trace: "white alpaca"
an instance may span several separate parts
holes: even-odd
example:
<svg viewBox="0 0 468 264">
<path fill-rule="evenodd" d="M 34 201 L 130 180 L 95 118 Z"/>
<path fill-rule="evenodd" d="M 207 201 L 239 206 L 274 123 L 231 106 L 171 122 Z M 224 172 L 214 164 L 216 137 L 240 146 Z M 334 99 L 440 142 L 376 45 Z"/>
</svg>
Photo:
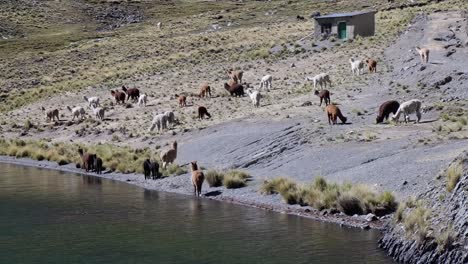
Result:
<svg viewBox="0 0 468 264">
<path fill-rule="evenodd" d="M 418 53 L 419 53 L 422 63 L 428 63 L 429 57 L 429 49 L 427 48 L 421 48 L 417 46 L 415 48 Z"/>
<path fill-rule="evenodd" d="M 166 129 L 167 119 L 166 115 L 164 114 L 157 114 L 159 115 L 155 115 L 152 121 L 152 123 L 149 129 L 150 132 L 154 130 L 155 127 L 157 127 L 159 132 L 162 130 Z"/>
<path fill-rule="evenodd" d="M 349 62 L 350 62 L 353 75 L 357 75 L 358 76 L 363 73 L 365 64 L 364 63 L 362 60 L 355 60 L 354 58 L 350 58 Z"/>
<path fill-rule="evenodd" d="M 92 109 L 94 114 L 97 119 L 104 120 L 105 114 L 105 109 L 101 107 L 97 107 L 97 108 L 93 106 L 91 106 Z"/>
<path fill-rule="evenodd" d="M 311 78 L 312 77 L 306 77 L 307 82 L 308 81 L 312 81 L 313 83 L 314 88 L 315 90 L 318 83 L 323 90 L 323 84 L 327 89 L 327 82 L 331 87 L 331 81 L 329 75 L 326 73 L 321 73 L 317 75 Z"/>
<path fill-rule="evenodd" d="M 251 89 L 247 89 L 247 93 L 249 96 L 255 108 L 260 106 L 260 103 L 261 95 L 259 91 L 254 91 Z"/>
<path fill-rule="evenodd" d="M 270 75 L 266 75 L 264 76 L 263 76 L 260 83 L 259 88 L 260 89 L 264 88 L 265 89 L 268 91 L 270 91 L 271 88 L 272 90 L 272 76 Z"/>
<path fill-rule="evenodd" d="M 83 107 L 79 106 L 72 109 L 70 106 L 67 106 L 67 108 L 71 113 L 72 111 L 73 116 L 72 121 L 73 121 L 75 117 L 78 118 L 81 116 L 81 119 L 84 119 L 86 113 Z"/>
<path fill-rule="evenodd" d="M 100 106 L 100 101 L 99 97 L 92 97 L 88 98 L 87 96 L 83 96 L 83 99 L 87 101 L 89 103 L 89 107 L 96 107 Z"/>
<path fill-rule="evenodd" d="M 167 127 L 172 127 L 175 122 L 175 116 L 173 112 L 172 111 L 168 111 L 163 114 L 166 116 L 167 123 Z"/>
<path fill-rule="evenodd" d="M 146 108 L 147 99 L 147 95 L 145 94 L 141 94 L 139 97 L 138 101 L 138 105 L 141 107 L 143 104 Z"/>
<path fill-rule="evenodd" d="M 406 124 L 409 120 L 409 115 L 415 113 L 416 113 L 417 118 L 417 122 L 418 124 L 421 118 L 421 105 L 422 105 L 421 101 L 416 99 L 412 99 L 412 100 L 402 103 L 399 107 L 397 111 L 392 117 L 391 119 L 394 121 L 398 121 L 401 114 L 402 113 L 403 113 Z"/>
</svg>

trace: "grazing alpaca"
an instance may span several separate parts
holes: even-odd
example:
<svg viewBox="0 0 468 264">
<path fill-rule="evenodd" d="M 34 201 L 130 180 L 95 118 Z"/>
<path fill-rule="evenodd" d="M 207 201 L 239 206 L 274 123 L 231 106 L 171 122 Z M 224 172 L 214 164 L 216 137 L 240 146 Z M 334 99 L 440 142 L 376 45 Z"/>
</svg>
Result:
<svg viewBox="0 0 468 264">
<path fill-rule="evenodd" d="M 350 58 L 349 62 L 350 62 L 353 75 L 357 75 L 358 76 L 363 73 L 364 68 L 364 64 L 363 61 L 359 60 L 355 60 L 354 58 Z"/>
<path fill-rule="evenodd" d="M 320 107 L 322 104 L 322 102 L 324 99 L 326 106 L 330 104 L 330 93 L 329 91 L 325 89 L 326 90 L 321 90 L 320 92 L 317 90 L 315 90 L 314 94 L 318 96 L 320 99 Z"/>
<path fill-rule="evenodd" d="M 46 111 L 44 107 L 42 107 L 41 110 L 45 113 L 46 121 L 55 121 L 55 117 L 59 122 L 59 111 L 58 109 L 48 110 Z"/>
<path fill-rule="evenodd" d="M 180 95 L 180 96 L 176 94 L 175 96 L 178 97 L 179 107 L 184 107 L 188 106 L 186 104 L 186 99 L 187 99 L 185 95 Z"/>
<path fill-rule="evenodd" d="M 162 167 L 165 169 L 168 163 L 173 163 L 174 161 L 177 157 L 177 141 L 174 141 L 172 145 L 172 148 L 166 151 L 162 152 L 161 153 L 160 158 L 163 163 Z"/>
<path fill-rule="evenodd" d="M 97 175 L 98 174 L 102 174 L 103 164 L 103 162 L 101 158 L 97 157 L 97 155 L 94 155 L 94 169 Z"/>
<path fill-rule="evenodd" d="M 156 126 L 158 129 L 158 133 L 163 130 L 167 128 L 166 126 L 167 122 L 167 118 L 166 115 L 162 114 L 159 114 L 153 117 L 152 123 L 149 129 L 149 132 L 153 131 Z"/>
<path fill-rule="evenodd" d="M 319 84 L 321 88 L 322 89 L 323 89 L 322 85 L 324 85 L 326 89 L 327 87 L 327 83 L 331 86 L 331 81 L 329 75 L 326 73 L 321 73 L 317 75 L 311 78 L 312 77 L 306 77 L 306 80 L 314 82 L 313 83 L 314 89 L 316 89 L 317 84 Z"/>
<path fill-rule="evenodd" d="M 83 96 L 83 99 L 89 103 L 89 107 L 93 107 L 92 106 L 96 107 L 100 106 L 100 101 L 99 97 L 92 97 L 88 98 L 87 96 Z"/>
<path fill-rule="evenodd" d="M 240 70 L 236 71 L 233 71 L 232 69 L 227 72 L 229 73 L 227 73 L 231 80 L 232 79 L 235 83 L 239 84 L 242 84 L 243 73 L 244 72 Z"/>
<path fill-rule="evenodd" d="M 167 126 L 168 127 L 172 127 L 175 123 L 176 119 L 175 121 L 175 116 L 173 112 L 171 111 L 167 111 L 163 114 L 166 116 Z"/>
<path fill-rule="evenodd" d="M 240 84 L 235 84 L 231 86 L 225 82 L 224 87 L 231 95 L 231 96 L 235 96 L 235 97 L 239 96 L 240 97 L 244 96 L 244 87 Z"/>
<path fill-rule="evenodd" d="M 427 48 L 421 48 L 417 46 L 415 48 L 418 53 L 419 53 L 422 63 L 428 63 L 429 57 L 429 49 Z"/>
<path fill-rule="evenodd" d="M 377 61 L 370 59 L 366 59 L 365 62 L 367 63 L 369 72 L 372 73 L 372 72 L 376 73 L 377 71 Z"/>
<path fill-rule="evenodd" d="M 111 94 L 115 99 L 116 103 L 119 104 L 119 102 L 123 104 L 125 103 L 126 94 L 124 92 L 116 91 L 111 90 Z"/>
<path fill-rule="evenodd" d="M 81 168 L 85 169 L 86 172 L 93 169 L 94 165 L 94 162 L 95 154 L 85 153 L 84 152 L 82 148 L 78 149 L 79 154 L 82 160 L 82 164 Z"/>
<path fill-rule="evenodd" d="M 101 107 L 94 108 L 96 107 L 92 106 L 91 107 L 93 112 L 96 118 L 102 120 L 100 121 L 104 120 L 105 114 L 105 109 Z"/>
<path fill-rule="evenodd" d="M 73 115 L 72 122 L 76 116 L 76 118 L 79 118 L 81 115 L 81 119 L 84 119 L 86 113 L 83 107 L 79 106 L 78 107 L 74 107 L 73 109 L 69 106 L 67 106 L 67 108 Z"/>
<path fill-rule="evenodd" d="M 135 88 L 130 88 L 128 89 L 124 86 L 122 86 L 122 90 L 127 94 L 127 103 L 130 98 L 135 101 L 137 101 L 140 95 L 140 93 L 139 89 Z"/>
<path fill-rule="evenodd" d="M 228 83 L 229 86 L 233 86 L 237 84 L 237 82 L 232 79 L 229 79 L 227 83 Z"/>
<path fill-rule="evenodd" d="M 262 77 L 259 87 L 259 89 L 265 88 L 267 91 L 271 91 L 269 90 L 272 89 L 272 76 L 270 75 L 264 75 L 266 76 Z"/>
<path fill-rule="evenodd" d="M 338 118 L 342 121 L 343 125 L 345 122 L 346 124 L 347 118 L 343 116 L 339 108 L 336 106 L 332 104 L 330 104 L 325 108 L 327 115 L 329 124 L 331 125 L 333 122 L 333 124 L 337 124 L 337 118 Z"/>
<path fill-rule="evenodd" d="M 138 99 L 138 105 L 141 107 L 143 104 L 146 108 L 147 100 L 147 95 L 145 94 L 141 94 Z"/>
<path fill-rule="evenodd" d="M 247 93 L 249 96 L 252 102 L 254 107 L 259 107 L 260 105 L 260 103 L 261 95 L 259 91 L 252 91 L 254 90 L 250 89 L 251 88 L 247 89 Z"/>
<path fill-rule="evenodd" d="M 201 119 L 199 120 L 204 119 L 205 114 L 208 118 L 211 118 L 211 116 L 208 112 L 206 107 L 202 106 L 199 106 L 198 109 L 198 118 Z"/>
<path fill-rule="evenodd" d="M 151 176 L 152 174 L 152 179 L 154 180 L 161 177 L 161 174 L 159 172 L 159 164 L 155 161 L 153 162 L 151 162 L 150 166 Z"/>
<path fill-rule="evenodd" d="M 401 113 L 403 113 L 406 124 L 409 120 L 409 115 L 413 113 L 416 113 L 417 118 L 417 122 L 418 124 L 421 118 L 421 105 L 422 105 L 421 101 L 416 99 L 413 99 L 408 101 L 401 104 L 397 111 L 392 117 L 391 119 L 398 122 L 400 117 Z"/>
<path fill-rule="evenodd" d="M 393 101 L 387 101 L 382 104 L 379 108 L 378 117 L 377 115 L 376 122 L 377 124 L 381 123 L 389 118 L 390 114 L 395 114 L 398 110 L 400 106 L 400 105 L 397 101 L 391 100 Z"/>
<path fill-rule="evenodd" d="M 211 93 L 211 89 L 209 85 L 207 83 L 203 83 L 200 87 L 199 92 L 199 96 L 200 98 L 207 97 L 208 94 L 210 98 L 212 97 Z"/>
<path fill-rule="evenodd" d="M 204 175 L 202 171 L 198 170 L 197 162 L 196 161 L 192 161 L 191 164 L 192 175 L 191 179 L 194 189 L 194 194 L 195 196 L 199 196 L 201 195 L 202 185 L 204 181 Z"/>
<path fill-rule="evenodd" d="M 146 159 L 143 163 L 144 174 L 145 180 L 151 178 L 151 163 L 150 159 Z"/>
</svg>

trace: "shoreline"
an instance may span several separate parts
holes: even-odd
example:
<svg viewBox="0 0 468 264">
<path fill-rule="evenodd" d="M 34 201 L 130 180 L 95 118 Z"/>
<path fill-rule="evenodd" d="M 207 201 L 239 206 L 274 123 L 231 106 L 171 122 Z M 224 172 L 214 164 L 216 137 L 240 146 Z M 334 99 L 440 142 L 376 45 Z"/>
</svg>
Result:
<svg viewBox="0 0 468 264">
<path fill-rule="evenodd" d="M 256 200 L 257 196 L 265 196 L 256 192 L 242 193 L 240 194 L 233 191 L 229 194 L 217 195 L 212 195 L 226 189 L 218 187 L 214 188 L 204 188 L 204 194 L 200 197 L 202 198 L 254 208 L 307 218 L 312 220 L 329 223 L 337 224 L 341 227 L 349 227 L 353 228 L 383 230 L 390 219 L 389 215 L 377 220 L 370 222 L 364 219 L 365 214 L 357 217 L 344 215 L 343 213 L 333 214 L 329 214 L 327 210 L 319 211 L 308 206 L 290 205 L 285 204 L 282 200 L 276 199 L 272 202 L 264 202 Z M 145 181 L 142 174 L 126 174 L 111 172 L 105 172 L 99 175 L 94 173 L 87 173 L 80 169 L 76 168 L 74 163 L 61 166 L 54 162 L 44 160 L 40 161 L 27 158 L 19 158 L 0 155 L 0 163 L 3 163 L 36 168 L 53 170 L 82 175 L 98 177 L 106 179 L 114 180 L 140 187 L 144 189 L 191 196 L 192 192 L 180 186 L 173 185 L 175 181 L 179 181 L 186 177 L 189 173 L 177 176 L 172 176 L 161 179 Z M 235 190 L 247 189 L 246 187 Z M 165 183 L 160 185 L 154 183 Z"/>
</svg>

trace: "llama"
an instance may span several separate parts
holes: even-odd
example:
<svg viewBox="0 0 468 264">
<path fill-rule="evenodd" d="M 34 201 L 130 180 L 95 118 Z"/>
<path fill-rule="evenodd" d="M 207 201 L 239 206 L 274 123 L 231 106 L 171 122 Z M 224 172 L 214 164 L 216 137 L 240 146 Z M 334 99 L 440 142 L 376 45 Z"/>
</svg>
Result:
<svg viewBox="0 0 468 264">
<path fill-rule="evenodd" d="M 85 169 L 86 173 L 87 172 L 93 169 L 94 165 L 94 162 L 95 154 L 88 153 L 83 151 L 84 150 L 80 148 L 79 150 L 78 148 L 78 152 L 82 160 L 82 164 L 81 168 Z"/>
<path fill-rule="evenodd" d="M 419 53 L 421 60 L 422 63 L 428 63 L 429 57 L 429 49 L 427 48 L 421 48 L 417 46 L 415 48 L 418 53 Z"/>
<path fill-rule="evenodd" d="M 105 114 L 105 108 L 99 107 L 95 108 L 94 106 L 91 106 L 93 112 L 96 118 L 102 120 L 100 121 L 104 120 Z"/>
<path fill-rule="evenodd" d="M 87 107 L 92 107 L 92 106 L 96 107 L 100 106 L 100 101 L 99 97 L 92 97 L 88 98 L 87 96 L 83 96 L 83 99 L 89 103 L 89 106 Z"/>
<path fill-rule="evenodd" d="M 329 105 L 331 100 L 330 99 L 330 93 L 329 91 L 325 89 L 326 90 L 321 90 L 320 92 L 317 90 L 315 90 L 314 94 L 318 96 L 320 99 L 320 103 L 319 107 L 320 105 L 321 107 L 323 99 L 325 101 L 325 105 L 327 106 Z"/>
<path fill-rule="evenodd" d="M 123 104 L 125 103 L 126 95 L 124 92 L 117 91 L 111 90 L 111 95 L 115 98 L 116 104 L 119 104 L 119 102 Z"/>
<path fill-rule="evenodd" d="M 253 106 L 258 108 L 260 105 L 260 103 L 261 95 L 259 91 L 253 91 L 250 87 L 248 90 L 247 88 L 247 93 L 249 96 L 252 102 Z"/>
<path fill-rule="evenodd" d="M 55 117 L 57 120 L 57 121 L 61 121 L 59 119 L 59 111 L 58 109 L 48 110 L 46 111 L 44 107 L 42 107 L 41 110 L 45 113 L 46 121 L 55 121 Z"/>
<path fill-rule="evenodd" d="M 312 77 L 306 77 L 307 82 L 308 81 L 312 81 L 313 83 L 314 89 L 316 89 L 317 84 L 319 84 L 322 90 L 324 85 L 326 89 L 327 87 L 327 83 L 331 86 L 331 81 L 329 76 L 328 73 L 321 73 L 317 75 L 311 78 Z"/>
<path fill-rule="evenodd" d="M 235 84 L 231 86 L 225 82 L 224 87 L 231 95 L 231 96 L 235 96 L 235 97 L 239 96 L 240 97 L 244 96 L 244 87 L 240 84 Z"/>
<path fill-rule="evenodd" d="M 271 91 L 269 90 L 272 89 L 272 76 L 270 75 L 266 75 L 264 76 L 263 76 L 260 82 L 259 89 L 265 88 L 267 91 Z"/>
<path fill-rule="evenodd" d="M 163 130 L 167 128 L 166 126 L 167 122 L 167 116 L 163 114 L 157 114 L 159 115 L 155 115 L 152 121 L 150 128 L 149 127 L 149 132 L 153 131 L 156 126 L 158 129 L 158 133 Z"/>
<path fill-rule="evenodd" d="M 175 121 L 175 116 L 173 112 L 171 111 L 167 111 L 163 114 L 166 116 L 167 127 L 172 127 L 175 123 L 176 119 Z"/>
<path fill-rule="evenodd" d="M 200 196 L 201 194 L 202 187 L 204 180 L 204 173 L 200 170 L 198 170 L 197 161 L 192 161 L 191 164 L 191 168 L 192 174 L 191 179 L 194 189 L 194 195 L 196 196 Z"/>
<path fill-rule="evenodd" d="M 128 89 L 124 86 L 122 86 L 122 90 L 127 94 L 127 103 L 129 99 L 130 101 L 130 97 L 133 101 L 137 101 L 140 95 L 140 93 L 139 89 L 135 88 L 130 88 Z"/>
<path fill-rule="evenodd" d="M 139 107 L 143 106 L 143 104 L 146 108 L 147 100 L 147 95 L 145 94 L 141 94 L 138 99 L 138 103 Z"/>
<path fill-rule="evenodd" d="M 151 163 L 150 159 L 146 159 L 143 163 L 143 167 L 145 180 L 151 178 Z"/>
<path fill-rule="evenodd" d="M 203 106 L 199 106 L 198 109 L 198 117 L 200 120 L 204 119 L 205 114 L 208 118 L 211 118 L 211 116 L 208 112 L 206 107 Z"/>
<path fill-rule="evenodd" d="M 370 73 L 374 72 L 375 74 L 377 71 L 377 61 L 370 59 L 366 59 L 365 61 L 368 66 L 368 69 Z"/>
<path fill-rule="evenodd" d="M 200 87 L 199 92 L 199 96 L 200 98 L 207 97 L 208 94 L 210 98 L 212 97 L 211 93 L 211 89 L 209 85 L 207 83 L 203 83 Z"/>
<path fill-rule="evenodd" d="M 161 152 L 160 157 L 161 161 L 163 162 L 162 167 L 162 168 L 166 168 L 167 164 L 169 163 L 173 163 L 174 161 L 177 157 L 177 141 L 174 141 L 172 145 L 172 148 L 163 152 Z"/>
<path fill-rule="evenodd" d="M 98 174 L 102 174 L 103 166 L 103 162 L 101 158 L 97 157 L 96 153 L 95 155 L 94 153 L 94 169 L 97 175 Z"/>
<path fill-rule="evenodd" d="M 358 76 L 362 74 L 364 69 L 364 65 L 363 61 L 359 60 L 355 60 L 354 58 L 350 58 L 349 62 L 350 62 L 353 75 L 353 76 L 356 75 Z"/>
<path fill-rule="evenodd" d="M 178 94 L 174 95 L 179 98 L 178 99 L 179 107 L 185 107 L 187 106 L 186 102 L 187 98 L 185 95 L 176 95 Z"/>
<path fill-rule="evenodd" d="M 347 118 L 343 116 L 340 110 L 336 105 L 330 104 L 325 108 L 327 115 L 329 124 L 331 125 L 333 123 L 334 125 L 337 124 L 337 118 L 338 118 L 343 122 L 341 123 L 345 124 L 347 120 Z"/>
<path fill-rule="evenodd" d="M 378 114 L 376 118 L 376 122 L 377 124 L 381 123 L 389 118 L 390 114 L 394 114 L 397 112 L 400 105 L 397 101 L 391 100 L 392 101 L 387 101 L 380 105 Z"/>
<path fill-rule="evenodd" d="M 74 107 L 73 109 L 69 106 L 67 106 L 67 108 L 73 115 L 72 122 L 75 118 L 85 119 L 85 115 L 86 113 L 83 107 L 79 106 L 78 107 Z"/>
<path fill-rule="evenodd" d="M 412 99 L 401 104 L 398 109 L 396 113 L 392 116 L 391 120 L 398 122 L 399 120 L 400 115 L 403 113 L 405 121 L 406 124 L 409 120 L 409 115 L 413 113 L 416 113 L 417 118 L 417 122 L 418 124 L 421 118 L 421 106 L 422 104 L 420 100 L 416 99 Z"/>
<path fill-rule="evenodd" d="M 234 71 L 232 69 L 227 72 L 229 73 L 227 73 L 230 78 L 238 84 L 242 84 L 243 73 L 244 72 L 240 70 Z"/>
</svg>

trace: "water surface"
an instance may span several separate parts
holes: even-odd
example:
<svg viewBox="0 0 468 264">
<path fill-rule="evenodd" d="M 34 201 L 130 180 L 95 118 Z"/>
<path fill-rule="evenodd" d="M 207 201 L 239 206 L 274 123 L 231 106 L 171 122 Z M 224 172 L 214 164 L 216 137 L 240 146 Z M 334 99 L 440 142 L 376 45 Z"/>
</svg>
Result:
<svg viewBox="0 0 468 264">
<path fill-rule="evenodd" d="M 92 177 L 0 163 L 0 263 L 204 263 L 349 263 L 394 263 L 377 246 L 378 232 L 344 228 L 303 218 L 187 196 L 150 191 L 124 183 Z"/>
</svg>

